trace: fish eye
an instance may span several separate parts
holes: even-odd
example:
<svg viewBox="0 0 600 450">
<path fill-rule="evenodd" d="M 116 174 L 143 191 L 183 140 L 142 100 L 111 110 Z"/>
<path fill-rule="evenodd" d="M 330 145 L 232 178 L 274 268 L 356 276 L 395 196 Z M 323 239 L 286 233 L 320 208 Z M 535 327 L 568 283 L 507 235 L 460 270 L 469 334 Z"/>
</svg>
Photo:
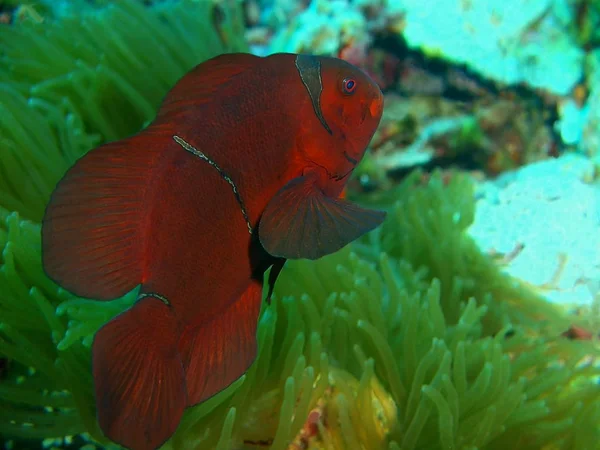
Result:
<svg viewBox="0 0 600 450">
<path fill-rule="evenodd" d="M 356 89 L 357 85 L 357 81 L 351 78 L 345 78 L 342 82 L 342 89 L 343 93 L 348 95 L 353 94 Z"/>
</svg>

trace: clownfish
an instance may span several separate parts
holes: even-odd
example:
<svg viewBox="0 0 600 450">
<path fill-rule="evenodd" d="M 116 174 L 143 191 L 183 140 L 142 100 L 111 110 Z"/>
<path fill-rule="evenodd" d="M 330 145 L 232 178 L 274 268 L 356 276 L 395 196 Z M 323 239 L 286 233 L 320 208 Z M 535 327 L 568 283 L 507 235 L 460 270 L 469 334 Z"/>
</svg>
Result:
<svg viewBox="0 0 600 450">
<path fill-rule="evenodd" d="M 140 286 L 136 303 L 104 325 L 95 335 L 92 348 L 92 363 L 98 423 L 106 437 L 133 450 L 157 449 L 174 433 L 186 408 L 206 400 L 238 379 L 251 365 L 257 354 L 256 330 L 263 294 L 263 276 L 270 267 L 267 302 L 286 259 L 316 259 L 338 250 L 383 222 L 386 213 L 360 207 L 344 199 L 342 192 L 350 175 L 361 159 L 380 121 L 385 100 L 377 84 L 357 67 L 336 58 L 278 53 L 267 57 L 239 53 L 220 55 L 199 65 L 182 77 L 165 97 L 154 121 L 137 135 L 93 149 L 76 162 L 57 185 L 46 208 L 42 229 L 42 263 L 48 277 L 77 296 L 104 301 L 115 299 Z"/>
</svg>

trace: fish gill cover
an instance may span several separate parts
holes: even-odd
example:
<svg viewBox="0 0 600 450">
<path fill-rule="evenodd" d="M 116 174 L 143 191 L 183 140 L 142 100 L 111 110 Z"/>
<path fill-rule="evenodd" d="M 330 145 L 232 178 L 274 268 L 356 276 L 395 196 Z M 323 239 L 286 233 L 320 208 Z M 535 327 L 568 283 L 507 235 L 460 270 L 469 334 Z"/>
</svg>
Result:
<svg viewBox="0 0 600 450">
<path fill-rule="evenodd" d="M 258 331 L 259 356 L 249 371 L 232 386 L 206 402 L 187 411 L 178 431 L 163 448 L 271 449 L 595 449 L 600 441 L 600 370 L 593 362 L 599 352 L 592 341 L 570 340 L 560 335 L 576 320 L 546 302 L 516 280 L 504 275 L 487 255 L 482 254 L 465 231 L 474 218 L 473 183 L 465 174 L 446 179 L 437 172 L 425 182 L 417 171 L 397 187 L 374 199 L 390 211 L 382 228 L 340 252 L 315 262 L 290 262 L 280 276 L 271 306 L 263 305 Z M 40 252 L 40 221 L 51 190 L 68 167 L 90 147 L 134 133 L 151 120 L 162 96 L 184 72 L 203 60 L 222 52 L 244 50 L 239 12 L 235 6 L 224 9 L 208 2 L 178 1 L 143 7 L 139 2 L 128 0 L 96 9 L 81 5 L 76 18 L 67 11 L 47 11 L 43 24 L 30 19 L 1 30 L 0 37 L 0 403 L 0 433 L 6 445 L 21 448 L 76 446 L 86 448 L 114 446 L 103 438 L 96 423 L 89 350 L 94 331 L 133 302 L 135 292 L 115 302 L 101 303 L 75 298 L 51 282 L 42 271 Z"/>
</svg>

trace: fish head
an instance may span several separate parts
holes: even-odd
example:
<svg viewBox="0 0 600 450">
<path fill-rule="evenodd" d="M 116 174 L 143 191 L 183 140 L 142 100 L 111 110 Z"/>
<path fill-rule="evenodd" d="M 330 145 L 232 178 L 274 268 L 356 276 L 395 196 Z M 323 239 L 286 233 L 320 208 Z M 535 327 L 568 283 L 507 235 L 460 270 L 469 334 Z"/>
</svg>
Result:
<svg viewBox="0 0 600 450">
<path fill-rule="evenodd" d="M 311 134 L 310 143 L 303 148 L 305 158 L 315 165 L 325 168 L 334 184 L 341 180 L 344 184 L 350 174 L 361 160 L 380 122 L 384 105 L 384 97 L 378 85 L 367 74 L 357 67 L 343 60 L 337 58 L 299 55 L 296 59 L 296 65 L 304 86 L 308 92 L 311 102 L 310 114 L 314 114 L 319 121 L 310 121 L 316 129 Z"/>
</svg>

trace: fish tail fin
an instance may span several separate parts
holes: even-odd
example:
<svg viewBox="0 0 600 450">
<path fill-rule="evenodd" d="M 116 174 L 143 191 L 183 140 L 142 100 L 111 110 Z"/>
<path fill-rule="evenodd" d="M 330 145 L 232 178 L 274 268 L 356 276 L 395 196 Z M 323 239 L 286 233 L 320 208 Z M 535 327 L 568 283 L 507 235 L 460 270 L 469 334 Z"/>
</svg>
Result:
<svg viewBox="0 0 600 450">
<path fill-rule="evenodd" d="M 144 198 L 151 179 L 150 171 L 158 154 L 156 143 L 145 133 L 127 139 L 107 144 L 90 151 L 70 168 L 54 190 L 45 212 L 42 227 L 42 256 L 44 269 L 51 279 L 78 296 L 103 300 L 109 300 L 122 296 L 141 282 L 142 270 L 143 231 L 142 227 Z"/>
<path fill-rule="evenodd" d="M 243 294 L 222 313 L 208 321 L 185 330 L 179 346 L 185 368 L 188 406 L 195 405 L 214 395 L 227 387 L 244 374 L 256 357 L 257 351 L 256 331 L 262 298 L 262 285 L 256 281 L 252 281 Z"/>
<path fill-rule="evenodd" d="M 98 421 L 102 430 L 108 438 L 132 450 L 145 450 L 158 448 L 173 434 L 179 423 L 187 402 L 184 369 L 176 346 L 179 339 L 176 319 L 169 306 L 156 298 L 150 296 L 138 301 L 133 307 L 119 315 L 102 327 L 95 336 L 92 351 L 92 361 Z"/>
</svg>

